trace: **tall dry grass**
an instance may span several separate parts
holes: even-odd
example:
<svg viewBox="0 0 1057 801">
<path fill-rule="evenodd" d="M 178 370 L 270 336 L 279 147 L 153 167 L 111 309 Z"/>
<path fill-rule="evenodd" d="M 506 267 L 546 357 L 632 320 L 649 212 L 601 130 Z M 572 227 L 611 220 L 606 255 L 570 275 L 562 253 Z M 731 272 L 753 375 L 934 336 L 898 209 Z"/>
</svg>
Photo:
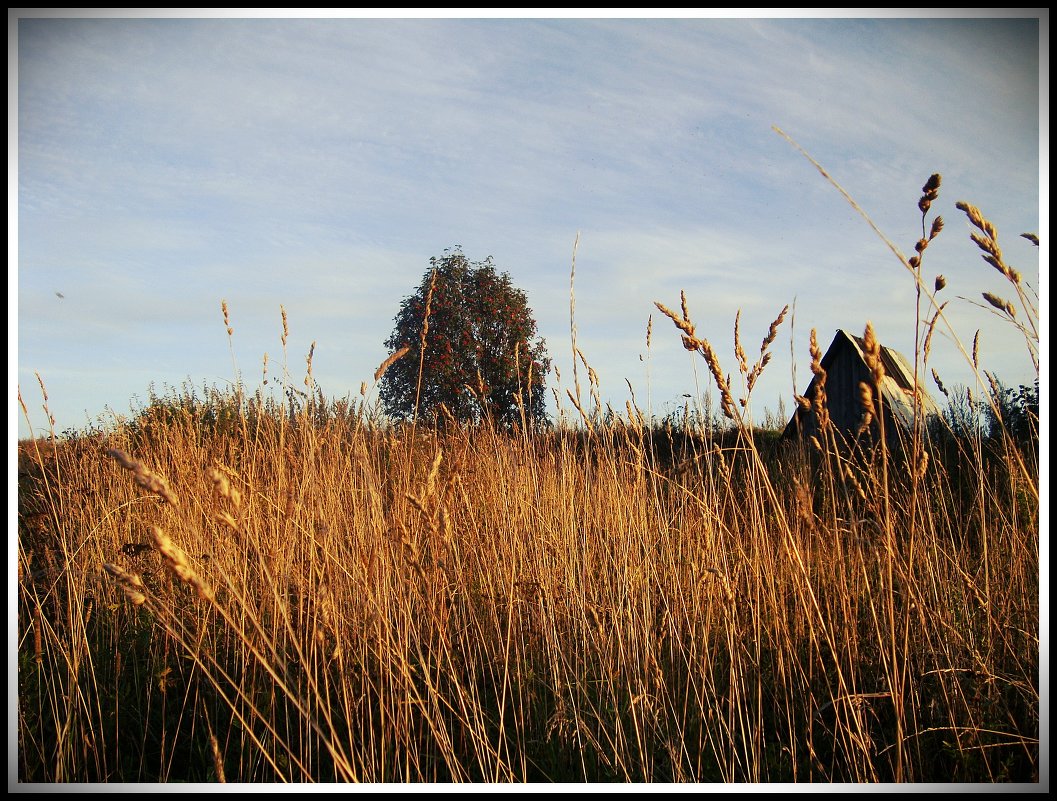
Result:
<svg viewBox="0 0 1057 801">
<path fill-rule="evenodd" d="M 901 457 L 885 441 L 852 451 L 826 429 L 813 443 L 777 446 L 742 415 L 786 311 L 776 317 L 752 366 L 739 343 L 735 353 L 745 395 L 728 381 L 718 353 L 695 331 L 684 295 L 680 313 L 658 304 L 707 363 L 721 390 L 721 409 L 730 421 L 722 437 L 652 425 L 637 407 L 604 420 L 571 395 L 584 424 L 518 435 L 487 427 L 386 426 L 362 400 L 327 403 L 309 390 L 278 404 L 244 394 L 160 398 L 133 423 L 67 440 L 43 437 L 20 444 L 18 569 L 19 781 L 442 782 L 568 781 L 733 782 L 1040 781 L 1038 460 L 1002 432 L 985 441 L 930 436 L 922 423 Z"/>
</svg>

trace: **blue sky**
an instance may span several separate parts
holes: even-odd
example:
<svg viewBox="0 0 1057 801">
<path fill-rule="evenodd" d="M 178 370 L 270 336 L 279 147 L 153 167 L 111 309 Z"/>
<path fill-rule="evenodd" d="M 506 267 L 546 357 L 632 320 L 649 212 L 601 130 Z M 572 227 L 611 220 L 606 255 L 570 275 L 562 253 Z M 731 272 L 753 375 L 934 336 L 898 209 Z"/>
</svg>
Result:
<svg viewBox="0 0 1057 801">
<path fill-rule="evenodd" d="M 675 308 L 684 289 L 695 321 L 734 375 L 733 328 L 736 312 L 750 361 L 779 309 L 794 302 L 751 403 L 755 418 L 791 405 L 809 379 L 808 336 L 815 327 L 824 348 L 839 327 L 860 335 L 870 319 L 884 344 L 912 354 L 915 312 L 913 280 L 881 239 L 809 162 L 771 128 L 777 124 L 815 157 L 905 254 L 920 235 L 919 195 L 931 172 L 944 176 L 936 211 L 948 225 L 925 253 L 924 276 L 946 275 L 949 320 L 968 347 L 979 329 L 981 366 L 1013 386 L 1036 378 L 1021 333 L 980 305 L 983 291 L 1011 297 L 1009 283 L 981 259 L 955 201 L 971 201 L 995 224 L 1007 259 L 1046 300 L 1038 268 L 1048 249 L 1048 85 L 1048 11 L 1017 18 L 638 18 L 263 19 L 9 17 L 9 118 L 9 279 L 14 358 L 9 369 L 38 433 L 47 429 L 36 373 L 42 376 L 58 431 L 130 415 L 151 387 L 225 385 L 236 377 L 220 303 L 229 305 L 235 362 L 249 388 L 259 386 L 265 352 L 273 379 L 282 367 L 280 304 L 288 311 L 290 380 L 300 387 L 309 348 L 316 341 L 313 375 L 327 397 L 355 396 L 380 363 L 400 300 L 414 290 L 433 257 L 458 244 L 472 261 L 490 256 L 526 292 L 565 389 L 572 384 L 568 282 L 575 239 L 577 343 L 600 377 L 602 399 L 623 411 L 630 381 L 640 405 L 660 416 L 710 388 L 704 362 L 683 351 L 675 328 L 655 311 L 653 300 Z M 948 387 L 975 382 L 950 335 L 937 334 L 930 361 Z M 12 391 L 12 428 L 25 437 L 29 429 Z M 1042 253 L 1018 235 L 1039 233 Z M 653 314 L 652 347 L 646 352 L 646 326 Z"/>
</svg>

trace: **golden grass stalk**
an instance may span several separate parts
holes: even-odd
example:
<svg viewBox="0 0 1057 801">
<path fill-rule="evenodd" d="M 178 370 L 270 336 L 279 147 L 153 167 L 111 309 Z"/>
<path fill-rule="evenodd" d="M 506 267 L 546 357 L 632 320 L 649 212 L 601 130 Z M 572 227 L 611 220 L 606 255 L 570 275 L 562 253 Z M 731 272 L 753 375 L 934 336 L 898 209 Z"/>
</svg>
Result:
<svg viewBox="0 0 1057 801">
<path fill-rule="evenodd" d="M 43 663 L 43 628 L 44 624 L 38 603 L 33 610 L 33 619 L 32 623 L 33 631 L 33 650 L 34 662 L 39 665 Z"/>
<path fill-rule="evenodd" d="M 158 495 L 169 504 L 174 507 L 178 505 L 178 499 L 168 486 L 167 482 L 161 477 L 149 470 L 145 465 L 129 456 L 124 450 L 116 449 L 109 449 L 106 453 L 114 459 L 125 469 L 132 473 L 135 483 L 147 490 Z"/>
<path fill-rule="evenodd" d="M 167 567 L 178 579 L 192 588 L 201 599 L 210 601 L 214 599 L 212 590 L 196 573 L 190 564 L 186 555 L 179 547 L 175 545 L 165 532 L 158 526 L 150 526 L 150 534 L 154 546 L 163 557 Z"/>
<path fill-rule="evenodd" d="M 740 318 L 741 310 L 739 309 L 736 314 L 734 325 L 734 343 L 735 355 L 739 365 L 739 369 L 742 374 L 747 377 L 749 369 L 745 352 L 741 342 L 740 331 Z"/>
<path fill-rule="evenodd" d="M 222 784 L 227 782 L 226 776 L 224 768 L 223 759 L 217 738 L 213 730 L 208 714 L 205 714 L 207 728 L 211 749 L 211 754 L 213 761 L 217 782 Z"/>
<path fill-rule="evenodd" d="M 998 231 L 993 224 L 983 216 L 983 212 L 978 208 L 970 203 L 964 201 L 960 201 L 953 206 L 961 209 L 972 224 L 977 226 L 989 240 L 994 241 L 998 239 Z"/>
<path fill-rule="evenodd" d="M 697 346 L 693 341 L 695 330 L 694 326 L 686 316 L 687 312 L 685 298 L 685 291 L 682 295 L 683 302 L 682 307 L 683 311 L 683 315 L 677 314 L 659 302 L 655 302 L 655 306 L 666 316 L 684 333 L 683 342 L 685 348 L 691 351 L 696 350 Z"/>
<path fill-rule="evenodd" d="M 726 417 L 737 422 L 739 418 L 735 409 L 733 397 L 727 380 L 722 372 L 719 360 L 715 351 L 707 340 L 701 339 L 697 340 L 698 348 L 702 354 L 713 376 L 721 395 L 721 410 Z"/>
<path fill-rule="evenodd" d="M 815 378 L 815 391 L 811 404 L 816 416 L 820 430 L 824 430 L 828 427 L 830 420 L 826 387 L 827 373 L 822 364 L 823 353 L 818 343 L 816 329 L 812 328 L 810 333 L 809 350 L 811 358 L 810 368 Z"/>
<path fill-rule="evenodd" d="M 922 449 L 919 455 L 919 460 L 916 466 L 916 478 L 919 482 L 924 479 L 929 463 L 930 458 L 928 450 Z"/>
<path fill-rule="evenodd" d="M 868 429 L 874 417 L 875 410 L 873 389 L 869 383 L 864 381 L 859 383 L 859 397 L 860 405 L 863 411 L 863 418 L 858 430 L 860 434 Z"/>
<path fill-rule="evenodd" d="M 840 464 L 842 472 L 846 479 L 852 486 L 857 495 L 863 500 L 869 500 L 868 496 L 866 492 L 850 464 L 842 461 Z M 863 425 L 868 427 L 868 422 Z M 862 384 L 868 388 L 869 385 Z M 871 397 L 871 405 L 872 403 L 872 395 Z"/>
<path fill-rule="evenodd" d="M 581 395 L 581 390 L 578 378 L 577 355 L 577 328 L 575 320 L 575 267 L 580 235 L 579 230 L 575 237 L 571 256 L 570 279 L 570 304 L 569 308 L 570 318 L 570 335 L 572 352 L 573 386 L 575 390 L 576 404 L 579 409 L 579 399 Z"/>
<path fill-rule="evenodd" d="M 978 228 L 982 233 L 971 232 L 970 237 L 982 252 L 982 258 L 1002 274 L 1012 283 L 1019 286 L 1022 280 L 1021 274 L 1005 262 L 1000 248 L 997 241 L 997 230 L 993 224 L 985 218 L 979 208 L 967 202 L 959 201 L 955 206 L 964 212 L 972 224 Z"/>
<path fill-rule="evenodd" d="M 931 345 L 934 332 L 941 313 L 948 302 L 943 302 L 930 319 L 927 325 L 926 331 L 926 335 L 922 351 L 923 355 L 922 364 L 927 364 L 931 349 Z"/>
<path fill-rule="evenodd" d="M 790 309 L 787 303 L 772 322 L 761 344 L 760 356 L 747 377 L 747 390 L 751 392 L 756 382 L 771 359 L 770 347 L 776 339 L 778 329 Z"/>
<path fill-rule="evenodd" d="M 429 320 L 431 313 L 431 306 L 438 274 L 438 270 L 435 266 L 431 274 L 430 284 L 427 292 L 423 314 L 423 324 L 419 342 L 419 366 L 415 396 L 414 411 L 412 420 L 413 426 L 417 426 L 426 349 L 426 342 L 429 329 Z"/>
<path fill-rule="evenodd" d="M 206 472 L 206 477 L 213 483 L 214 489 L 219 496 L 231 502 L 236 509 L 241 505 L 242 497 L 238 489 L 232 485 L 227 474 L 221 470 L 215 467 L 211 467 Z"/>
<path fill-rule="evenodd" d="M 436 285 L 438 271 L 436 268 L 432 271 L 430 283 L 426 296 L 423 317 L 423 324 L 420 339 L 420 350 L 424 352 L 425 348 L 425 343 L 428 335 L 432 301 Z"/>
<path fill-rule="evenodd" d="M 39 372 L 34 372 L 41 390 L 42 397 L 44 405 L 47 406 L 49 399 L 45 384 L 42 377 Z"/>
<path fill-rule="evenodd" d="M 922 189 L 923 194 L 919 201 L 918 206 L 923 215 L 927 213 L 930 207 L 932 202 L 936 200 L 938 196 L 938 192 L 941 182 L 941 177 L 938 173 L 930 176 L 930 177 Z"/>
<path fill-rule="evenodd" d="M 677 314 L 659 302 L 655 302 L 655 306 L 683 332 L 682 341 L 684 348 L 690 351 L 700 351 L 712 374 L 721 395 L 721 409 L 725 417 L 736 422 L 740 422 L 728 381 L 724 375 L 716 352 L 707 339 L 698 338 L 695 333 L 696 329 L 690 318 L 684 290 L 681 294 L 681 315 Z"/>
<path fill-rule="evenodd" d="M 949 393 L 934 367 L 931 372 L 934 382 L 939 390 L 944 396 L 949 398 Z"/>
<path fill-rule="evenodd" d="M 105 563 L 103 568 L 115 581 L 123 591 L 130 602 L 137 606 L 144 604 L 146 600 L 146 588 L 139 575 L 128 572 L 118 565 L 111 563 Z"/>
<path fill-rule="evenodd" d="M 827 457 L 837 483 L 791 453 L 789 481 L 771 482 L 740 444 L 705 442 L 670 465 L 642 445 L 650 431 L 630 404 L 628 421 L 584 442 L 563 432 L 534 433 L 530 441 L 482 429 L 446 431 L 406 469 L 391 432 L 335 425 L 327 445 L 295 427 L 253 449 L 233 431 L 209 440 L 176 425 L 164 443 L 175 459 L 208 472 L 214 453 L 239 453 L 239 476 L 214 466 L 244 491 L 241 537 L 218 536 L 211 546 L 225 589 L 207 609 L 128 584 L 155 614 L 135 618 L 100 604 L 88 627 L 82 598 L 122 574 L 60 566 L 51 572 L 72 588 L 73 628 L 42 604 L 40 679 L 53 693 L 39 705 L 79 742 L 92 741 L 122 780 L 156 770 L 138 762 L 135 737 L 104 743 L 108 722 L 89 716 L 114 707 L 126 722 L 155 702 L 184 713 L 182 724 L 150 729 L 172 780 L 225 777 L 229 781 L 593 781 L 603 777 L 639 782 L 891 780 L 896 734 L 890 717 L 849 702 L 882 690 L 931 703 L 906 706 L 904 779 L 939 779 L 931 746 L 957 728 L 959 764 L 993 780 L 1012 753 L 981 734 L 988 727 L 1010 741 L 1032 735 L 1038 626 L 1027 600 L 1037 595 L 1037 527 L 1014 520 L 995 470 L 980 474 L 990 557 L 954 538 L 974 525 L 972 512 L 950 492 L 941 453 L 915 459 L 911 469 L 931 489 L 928 520 L 915 523 L 899 476 L 888 513 L 879 508 L 876 464 Z M 70 503 L 70 530 L 91 532 L 84 550 L 109 549 L 158 513 L 152 504 L 129 504 L 125 519 L 113 514 L 115 477 L 87 459 L 70 476 L 70 484 L 91 485 L 93 469 L 103 481 L 84 509 Z M 34 670 L 31 621 L 55 579 L 31 580 L 20 581 L 20 654 Z M 211 516 L 228 504 L 212 478 L 181 491 L 183 505 Z M 152 534 L 167 571 L 191 586 L 199 565 L 159 534 Z M 31 704 L 19 705 L 28 754 L 48 753 Z M 918 547 L 892 549 L 875 529 L 917 527 Z M 63 766 L 66 779 L 93 776 L 92 752 L 77 748 Z M 1009 579 L 976 589 L 960 575 L 977 576 L 985 557 Z M 150 620 L 161 629 L 137 662 L 128 641 Z M 204 759 L 183 767 L 172 740 L 183 731 Z M 301 510 L 289 520 L 280 515 L 283 491 L 296 485 Z M 66 701 L 68 664 L 82 666 L 75 696 Z M 146 676 L 143 694 L 116 691 L 136 675 Z M 964 663 L 977 671 L 956 680 L 938 672 Z M 110 650 L 130 661 L 123 669 L 96 655 Z M 789 756 L 772 761 L 761 731 Z M 165 698 L 151 678 L 171 667 Z M 1026 765 L 1038 744 L 1017 740 Z M 1025 712 L 1007 716 L 1006 691 Z M 468 481 L 454 481 L 456 463 L 468 465 Z M 897 653 L 887 635 L 894 625 L 900 634 Z M 884 600 L 893 576 L 897 603 Z M 810 441 L 825 453 L 829 436 Z"/>
<path fill-rule="evenodd" d="M 929 236 L 930 241 L 936 237 L 942 230 L 944 226 L 944 221 L 942 216 L 937 216 L 933 221 L 931 225 Z"/>
<path fill-rule="evenodd" d="M 1012 303 L 990 292 L 983 292 L 982 296 L 990 305 L 999 310 L 1005 312 L 1010 318 L 1015 318 L 1015 309 Z"/>
<path fill-rule="evenodd" d="M 980 210 L 976 206 L 964 201 L 960 201 L 955 204 L 958 209 L 964 212 L 972 224 L 981 230 L 987 237 L 993 241 L 997 239 L 997 231 L 991 222 L 986 219 Z"/>
<path fill-rule="evenodd" d="M 443 449 L 438 448 L 435 455 L 428 474 L 425 489 L 425 498 L 431 498 L 435 494 L 436 488 L 436 482 L 439 472 L 440 466 L 443 460 Z"/>
<path fill-rule="evenodd" d="M 234 531 L 238 531 L 238 524 L 234 517 L 227 510 L 221 510 L 215 514 L 215 519 L 229 528 Z"/>
<path fill-rule="evenodd" d="M 578 348 L 576 352 L 580 360 L 588 373 L 590 392 L 591 397 L 596 409 L 600 408 L 602 404 L 599 392 L 599 379 L 595 370 L 588 362 L 582 351 Z"/>
<path fill-rule="evenodd" d="M 374 381 L 378 382 L 389 368 L 394 363 L 405 356 L 410 352 L 410 346 L 406 345 L 386 358 L 378 367 L 374 374 Z"/>
<path fill-rule="evenodd" d="M 50 411 L 48 395 L 44 381 L 39 372 L 34 372 L 41 390 L 43 402 L 43 408 L 48 419 L 51 432 L 54 434 L 54 429 L 56 422 Z M 23 403 L 23 409 L 25 409 L 25 405 Z"/>
<path fill-rule="evenodd" d="M 590 433 L 594 433 L 595 428 L 590 417 L 583 408 L 579 401 L 570 389 L 566 389 L 567 394 L 576 409 L 579 413 Z"/>
<path fill-rule="evenodd" d="M 309 351 L 306 357 L 307 368 L 304 383 L 305 387 L 311 387 L 313 383 L 312 374 L 314 352 L 316 347 L 316 343 L 314 340 L 311 344 Z"/>
<path fill-rule="evenodd" d="M 923 194 L 919 201 L 918 206 L 922 214 L 922 236 L 915 245 L 916 256 L 910 257 L 909 264 L 916 269 L 920 267 L 922 255 L 930 243 L 943 229 L 943 222 L 942 217 L 936 216 L 927 235 L 925 233 L 925 218 L 931 205 L 938 197 L 938 193 L 941 182 L 941 177 L 938 173 L 931 175 L 922 189 Z M 917 285 L 919 300 L 921 287 L 919 279 Z"/>
<path fill-rule="evenodd" d="M 864 351 L 865 361 L 871 372 L 874 384 L 879 388 L 885 376 L 885 369 L 883 363 L 880 344 L 871 322 L 867 321 L 864 335 Z"/>
</svg>

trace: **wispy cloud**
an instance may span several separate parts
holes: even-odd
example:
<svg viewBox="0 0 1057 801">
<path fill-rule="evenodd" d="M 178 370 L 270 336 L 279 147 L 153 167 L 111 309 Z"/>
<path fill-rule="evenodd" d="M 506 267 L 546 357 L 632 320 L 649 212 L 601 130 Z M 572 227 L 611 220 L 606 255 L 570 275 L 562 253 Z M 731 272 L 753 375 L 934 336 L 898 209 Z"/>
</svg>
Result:
<svg viewBox="0 0 1057 801">
<path fill-rule="evenodd" d="M 345 394 L 374 372 L 397 307 L 444 248 L 461 244 L 471 260 L 493 255 L 524 289 L 563 371 L 568 365 L 568 281 L 573 239 L 582 232 L 576 272 L 580 344 L 619 398 L 639 361 L 653 299 L 675 304 L 683 288 L 708 335 L 725 342 L 739 308 L 747 341 L 760 337 L 779 308 L 796 298 L 799 343 L 813 325 L 825 332 L 874 320 L 903 348 L 912 347 L 912 284 L 885 246 L 814 168 L 770 129 L 780 124 L 826 165 L 900 247 L 908 251 L 918 235 L 917 194 L 931 171 L 943 172 L 948 229 L 926 263 L 969 298 L 991 279 L 952 209 L 954 199 L 977 202 L 1009 237 L 1040 225 L 1038 20 L 192 20 L 42 19 L 19 21 L 18 381 L 26 387 L 40 368 L 59 410 L 120 405 L 142 390 L 145 375 L 173 383 L 232 370 L 218 310 L 221 297 L 232 306 L 242 369 L 277 349 L 278 304 L 287 306 L 300 350 L 319 340 L 319 377 L 330 394 Z M 668 365 L 655 321 L 657 393 L 682 394 L 687 366 L 674 336 Z M 1014 364 L 1017 336 L 983 319 L 1002 364 Z M 1037 253 L 1009 245 L 1029 280 L 1037 281 Z M 105 383 L 83 379 L 98 364 L 114 365 Z M 758 391 L 788 396 L 787 381 Z M 964 307 L 970 327 L 980 310 Z"/>
</svg>

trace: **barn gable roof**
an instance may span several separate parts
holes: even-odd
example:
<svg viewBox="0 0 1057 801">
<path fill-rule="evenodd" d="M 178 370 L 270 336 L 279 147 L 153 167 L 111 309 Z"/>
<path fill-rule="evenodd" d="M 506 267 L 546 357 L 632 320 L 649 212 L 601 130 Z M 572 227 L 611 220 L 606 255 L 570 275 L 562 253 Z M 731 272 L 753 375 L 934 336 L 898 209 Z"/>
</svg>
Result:
<svg viewBox="0 0 1057 801">
<path fill-rule="evenodd" d="M 913 427 L 915 410 L 914 397 L 915 392 L 913 370 L 905 357 L 895 350 L 881 345 L 881 359 L 885 374 L 880 387 L 882 403 L 897 423 L 907 428 Z M 857 372 L 869 372 L 866 366 L 865 341 L 839 328 L 832 342 L 821 360 L 822 367 L 830 374 L 835 364 L 847 369 L 847 364 L 854 364 Z M 920 400 L 922 413 L 926 416 L 940 413 L 940 408 L 919 383 L 917 391 Z M 791 435 L 801 429 L 802 417 L 806 412 L 798 406 L 796 411 L 786 427 L 783 437 Z M 827 390 L 831 403 L 838 402 L 858 404 L 857 382 L 849 385 L 855 393 L 854 398 L 834 399 L 832 386 L 836 383 L 827 376 Z M 809 398 L 814 396 L 817 379 L 813 378 L 804 395 Z"/>
</svg>

